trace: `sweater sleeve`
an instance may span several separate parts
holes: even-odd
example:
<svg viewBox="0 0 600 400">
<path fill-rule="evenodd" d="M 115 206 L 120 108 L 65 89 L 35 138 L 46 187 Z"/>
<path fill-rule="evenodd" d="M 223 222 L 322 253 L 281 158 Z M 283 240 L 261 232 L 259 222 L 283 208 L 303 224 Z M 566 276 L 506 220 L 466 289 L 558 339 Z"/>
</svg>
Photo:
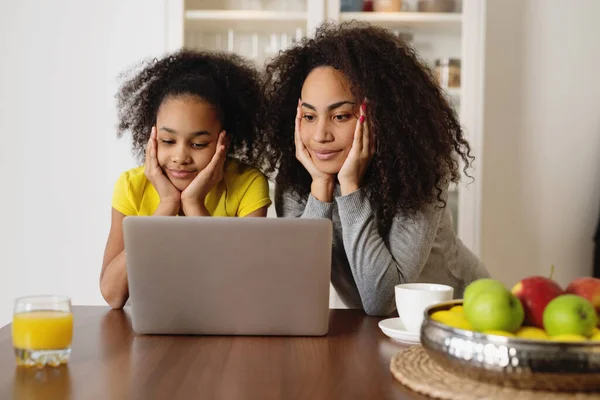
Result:
<svg viewBox="0 0 600 400">
<path fill-rule="evenodd" d="M 419 276 L 427 261 L 435 239 L 442 212 L 431 205 L 411 218 L 395 217 L 390 228 L 388 244 L 379 233 L 375 216 L 364 189 L 360 189 L 350 194 L 336 198 L 341 224 L 345 252 L 366 313 L 370 315 L 388 315 L 395 310 L 395 284 L 414 282 Z"/>
<path fill-rule="evenodd" d="M 322 218 L 331 219 L 333 211 L 334 203 L 325 203 L 318 200 L 311 194 L 309 194 L 308 199 L 304 200 L 294 193 L 280 191 L 280 187 L 276 187 L 275 194 L 275 203 L 277 215 L 279 217 L 296 217 L 316 219 Z"/>
</svg>

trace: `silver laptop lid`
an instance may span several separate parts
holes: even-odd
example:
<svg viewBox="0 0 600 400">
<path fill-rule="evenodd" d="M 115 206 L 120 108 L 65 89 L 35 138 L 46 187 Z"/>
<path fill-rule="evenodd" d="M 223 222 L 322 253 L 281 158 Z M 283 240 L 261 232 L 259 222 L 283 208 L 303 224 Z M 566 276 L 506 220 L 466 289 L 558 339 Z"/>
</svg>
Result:
<svg viewBox="0 0 600 400">
<path fill-rule="evenodd" d="M 329 301 L 329 284 L 331 264 L 332 229 L 331 221 L 323 219 L 196 217 L 127 217 L 124 221 L 124 233 L 133 327 L 137 333 L 164 334 L 275 335 L 325 335 L 328 329 Z"/>
</svg>

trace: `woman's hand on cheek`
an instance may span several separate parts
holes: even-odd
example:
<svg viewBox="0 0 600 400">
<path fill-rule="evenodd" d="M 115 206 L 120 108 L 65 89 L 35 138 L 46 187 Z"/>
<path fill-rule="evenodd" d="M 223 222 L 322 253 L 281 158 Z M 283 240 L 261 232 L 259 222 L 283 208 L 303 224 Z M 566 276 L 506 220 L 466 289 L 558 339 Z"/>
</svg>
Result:
<svg viewBox="0 0 600 400">
<path fill-rule="evenodd" d="M 363 103 L 360 110 L 360 115 L 355 128 L 353 144 L 347 157 L 338 174 L 338 178 L 340 185 L 342 195 L 346 195 L 352 193 L 360 188 L 361 182 L 370 161 L 374 154 L 374 140 L 369 132 L 368 125 L 365 121 L 366 117 L 365 114 L 366 104 Z"/>
<path fill-rule="evenodd" d="M 158 162 L 157 155 L 157 136 L 156 127 L 152 127 L 150 138 L 146 147 L 145 160 L 145 165 L 144 174 L 154 187 L 159 195 L 160 199 L 159 209 L 157 213 L 160 215 L 175 215 L 179 212 L 180 206 L 180 192 L 171 182 L 164 173 Z"/>
<path fill-rule="evenodd" d="M 226 132 L 222 131 L 219 136 L 215 153 L 212 158 L 209 164 L 201 171 L 198 174 L 181 194 L 181 202 L 185 216 L 211 216 L 205 206 L 205 198 L 215 185 L 223 179 L 224 173 L 224 165 L 226 160 L 227 148 L 228 146 L 226 136 Z"/>
<path fill-rule="evenodd" d="M 303 165 L 312 178 L 311 191 L 314 197 L 323 202 L 332 202 L 333 190 L 336 176 L 323 173 L 317 169 L 313 162 L 309 152 L 302 141 L 300 135 L 300 125 L 302 117 L 301 110 L 302 101 L 300 99 L 297 106 L 297 112 L 295 120 L 295 129 L 294 136 L 295 140 L 296 156 L 297 160 Z"/>
</svg>

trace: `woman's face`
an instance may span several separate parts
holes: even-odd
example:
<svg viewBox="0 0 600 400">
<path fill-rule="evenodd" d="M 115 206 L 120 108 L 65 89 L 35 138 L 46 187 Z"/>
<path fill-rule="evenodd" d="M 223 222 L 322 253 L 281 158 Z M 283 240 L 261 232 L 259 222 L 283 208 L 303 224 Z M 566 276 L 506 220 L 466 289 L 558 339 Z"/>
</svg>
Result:
<svg viewBox="0 0 600 400">
<path fill-rule="evenodd" d="M 300 137 L 308 151 L 316 168 L 323 173 L 333 175 L 338 173 L 347 157 L 352 145 L 354 133 L 358 119 L 360 106 L 351 91 L 351 85 L 345 75 L 331 67 L 325 66 L 313 69 L 307 77 L 302 87 L 301 98 L 302 103 L 301 110 Z"/>
</svg>

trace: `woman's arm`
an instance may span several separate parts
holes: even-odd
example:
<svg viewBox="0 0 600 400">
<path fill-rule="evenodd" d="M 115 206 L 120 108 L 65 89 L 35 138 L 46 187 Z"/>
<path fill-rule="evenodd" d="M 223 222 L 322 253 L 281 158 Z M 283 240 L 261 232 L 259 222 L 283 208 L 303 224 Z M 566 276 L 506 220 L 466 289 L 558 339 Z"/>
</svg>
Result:
<svg viewBox="0 0 600 400">
<path fill-rule="evenodd" d="M 395 285 L 403 283 L 414 282 L 420 274 L 428 258 L 435 239 L 442 212 L 431 205 L 411 219 L 396 217 L 392 223 L 387 247 L 378 230 L 376 219 L 364 189 L 360 189 L 347 195 L 336 198 L 342 229 L 344 248 L 366 313 L 370 315 L 384 316 L 390 314 L 395 308 Z"/>
<path fill-rule="evenodd" d="M 280 186 L 276 186 L 275 191 L 275 203 L 277 215 L 279 217 L 286 217 L 317 218 L 322 218 L 331 219 L 332 217 L 333 207 L 334 203 L 328 203 L 320 201 L 310 193 L 307 200 L 301 199 L 297 195 L 287 192 L 282 191 Z"/>
</svg>

